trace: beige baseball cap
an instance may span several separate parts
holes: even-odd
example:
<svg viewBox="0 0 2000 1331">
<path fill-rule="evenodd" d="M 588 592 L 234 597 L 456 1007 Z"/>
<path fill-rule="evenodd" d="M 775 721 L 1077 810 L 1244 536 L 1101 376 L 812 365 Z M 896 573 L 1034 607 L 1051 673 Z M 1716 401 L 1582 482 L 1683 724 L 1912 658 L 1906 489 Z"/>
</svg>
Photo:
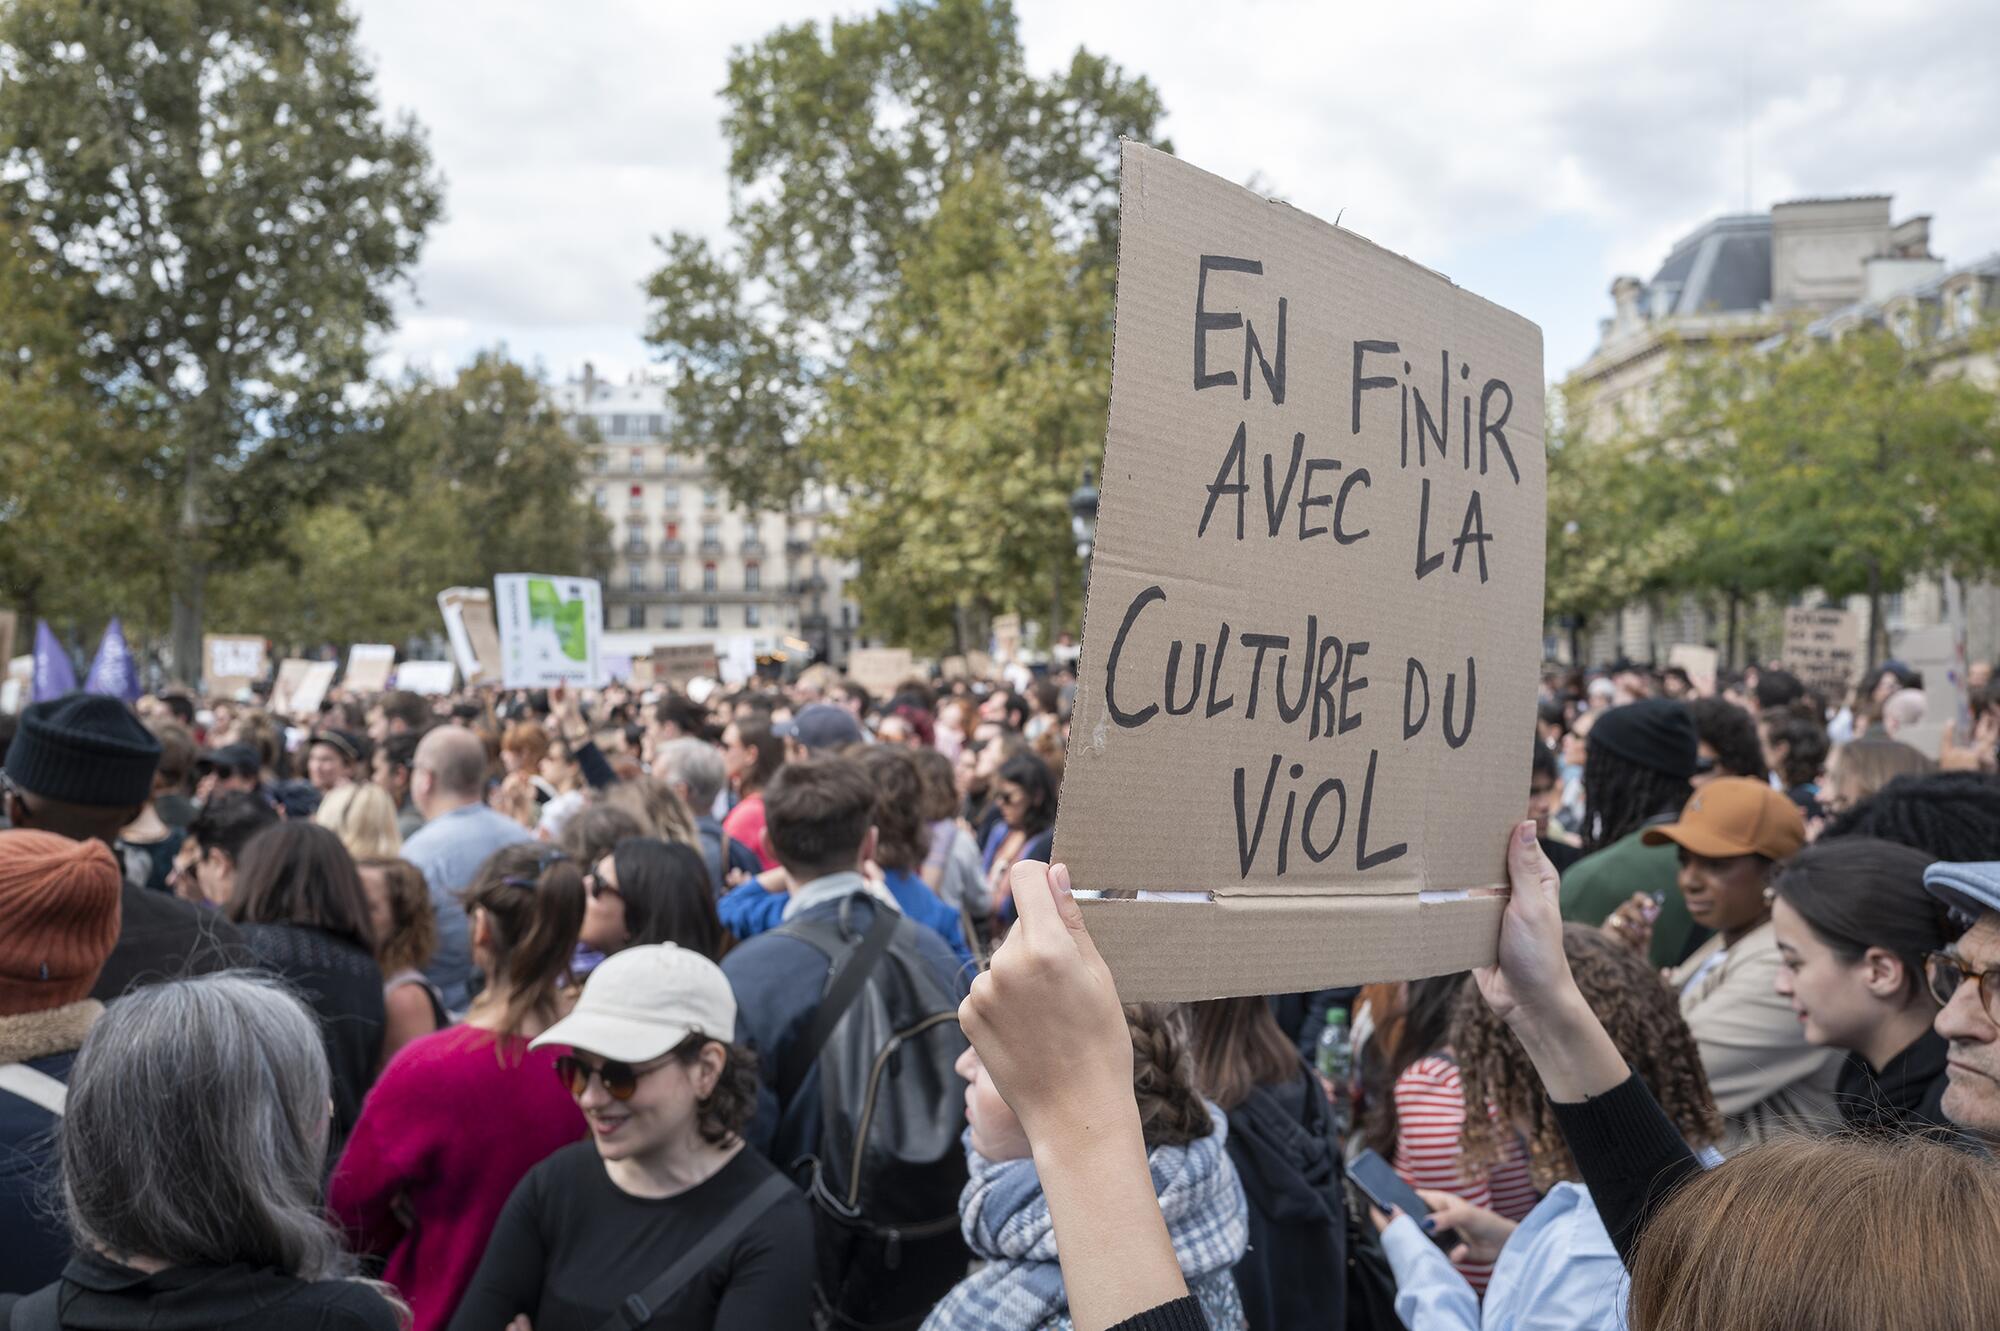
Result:
<svg viewBox="0 0 2000 1331">
<path fill-rule="evenodd" d="M 726 1043 L 734 1039 L 738 1004 L 722 969 L 704 955 L 669 943 L 631 947 L 607 958 L 591 973 L 572 1012 L 531 1041 L 531 1048 L 558 1044 L 626 1064 L 640 1064 L 661 1057 L 695 1033 Z"/>
</svg>

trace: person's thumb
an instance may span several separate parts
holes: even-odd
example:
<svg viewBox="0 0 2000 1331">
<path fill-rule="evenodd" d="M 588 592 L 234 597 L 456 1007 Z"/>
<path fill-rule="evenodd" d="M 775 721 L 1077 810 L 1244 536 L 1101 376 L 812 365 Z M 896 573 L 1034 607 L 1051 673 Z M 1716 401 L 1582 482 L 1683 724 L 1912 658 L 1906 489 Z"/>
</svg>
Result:
<svg viewBox="0 0 2000 1331">
<path fill-rule="evenodd" d="M 1559 876 L 1537 840 L 1533 820 L 1525 820 L 1517 825 L 1509 841 L 1508 868 L 1511 889 L 1517 895 L 1539 895 L 1552 899 L 1559 890 Z"/>
</svg>

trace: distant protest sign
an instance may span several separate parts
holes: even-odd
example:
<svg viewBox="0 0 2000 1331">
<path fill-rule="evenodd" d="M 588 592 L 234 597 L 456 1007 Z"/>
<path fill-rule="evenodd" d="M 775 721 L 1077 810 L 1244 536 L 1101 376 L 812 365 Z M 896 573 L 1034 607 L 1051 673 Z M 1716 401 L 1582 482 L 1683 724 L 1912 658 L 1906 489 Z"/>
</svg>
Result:
<svg viewBox="0 0 2000 1331">
<path fill-rule="evenodd" d="M 1719 663 L 1719 654 L 1716 649 L 1696 644 L 1679 643 L 1670 646 L 1667 665 L 1680 668 L 1686 672 L 1696 693 L 1703 697 L 1715 696 Z"/>
<path fill-rule="evenodd" d="M 332 661 L 317 661 L 311 663 L 291 695 L 291 709 L 293 714 L 311 717 L 317 714 L 333 684 L 336 672 L 336 663 Z"/>
<path fill-rule="evenodd" d="M 456 681 L 456 667 L 452 661 L 406 661 L 394 669 L 394 687 L 427 697 L 450 693 Z"/>
<path fill-rule="evenodd" d="M 263 677 L 267 667 L 267 642 L 261 637 L 209 634 L 203 640 L 204 676 L 208 693 L 225 696 L 233 696 Z"/>
<path fill-rule="evenodd" d="M 913 652 L 902 648 L 868 648 L 855 650 L 850 653 L 846 669 L 846 675 L 876 697 L 885 699 L 893 695 L 898 687 L 916 674 Z"/>
<path fill-rule="evenodd" d="M 439 593 L 438 602 L 459 671 L 468 686 L 499 683 L 503 673 L 501 649 L 491 593 L 483 588 L 453 587 Z"/>
<path fill-rule="evenodd" d="M 650 657 L 653 681 L 683 690 L 688 682 L 696 678 L 718 679 L 720 675 L 720 661 L 716 644 L 702 643 L 655 646 Z"/>
<path fill-rule="evenodd" d="M 1120 894 L 1082 905 L 1126 1001 L 1275 993 L 1449 972 L 1492 961 L 1504 901 L 1506 837 L 1521 817 L 1542 627 L 1545 497 L 1541 334 L 1533 324 L 1362 238 L 1133 143 L 1124 146 L 1112 397 L 1082 663 L 1054 850 L 1080 889 Z"/>
<path fill-rule="evenodd" d="M 1021 617 L 1017 614 L 995 616 L 992 622 L 993 655 L 1002 662 L 1011 662 L 1017 659 L 1021 650 L 1023 631 Z"/>
<path fill-rule="evenodd" d="M 13 657 L 13 646 L 16 636 L 18 619 L 15 611 L 0 610 L 0 662 L 11 661 Z"/>
<path fill-rule="evenodd" d="M 599 660 L 602 628 L 601 587 L 595 579 L 538 574 L 502 574 L 495 578 L 494 601 L 502 661 L 502 685 L 509 688 L 540 688 L 564 684 L 595 688 L 603 682 Z"/>
<path fill-rule="evenodd" d="M 1836 707 L 1843 704 L 1859 670 L 1861 662 L 1861 635 L 1859 615 L 1852 610 L 1790 608 L 1786 610 L 1781 664 L 1807 687 Z"/>
<path fill-rule="evenodd" d="M 299 658 L 288 658 L 280 661 L 269 699 L 270 710 L 280 716 L 290 716 L 296 712 L 295 699 L 297 692 L 315 663 L 309 659 Z"/>
<path fill-rule="evenodd" d="M 395 647 L 390 644 L 352 644 L 341 686 L 351 693 L 378 693 L 388 689 L 395 664 Z"/>
</svg>

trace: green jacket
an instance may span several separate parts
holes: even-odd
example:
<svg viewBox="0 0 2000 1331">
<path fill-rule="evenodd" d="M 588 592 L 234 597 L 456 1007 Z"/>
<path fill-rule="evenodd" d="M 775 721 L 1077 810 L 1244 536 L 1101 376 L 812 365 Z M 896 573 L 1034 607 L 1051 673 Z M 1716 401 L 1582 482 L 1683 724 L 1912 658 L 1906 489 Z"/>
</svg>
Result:
<svg viewBox="0 0 2000 1331">
<path fill-rule="evenodd" d="M 1636 831 L 1578 861 L 1562 874 L 1560 898 L 1562 917 L 1567 921 L 1599 926 L 1634 893 L 1664 892 L 1660 914 L 1655 922 L 1649 956 L 1655 967 L 1675 966 L 1687 955 L 1695 927 L 1677 886 L 1678 850 L 1672 843 L 1648 847 L 1641 842 L 1641 831 Z"/>
</svg>

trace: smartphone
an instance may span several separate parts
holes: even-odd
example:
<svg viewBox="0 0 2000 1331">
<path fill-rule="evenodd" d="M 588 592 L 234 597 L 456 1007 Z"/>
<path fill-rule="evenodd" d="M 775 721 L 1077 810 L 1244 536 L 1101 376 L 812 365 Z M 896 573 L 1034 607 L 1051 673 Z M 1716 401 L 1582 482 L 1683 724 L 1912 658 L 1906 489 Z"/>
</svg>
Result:
<svg viewBox="0 0 2000 1331">
<path fill-rule="evenodd" d="M 1386 1213 L 1399 1209 L 1419 1222 L 1429 1213 L 1430 1209 L 1413 1188 L 1398 1175 L 1390 1164 L 1375 1151 L 1364 1148 L 1348 1161 L 1346 1168 L 1348 1176 L 1369 1201 Z M 1458 1238 L 1454 1230 L 1442 1230 L 1428 1236 L 1440 1247 L 1448 1250 L 1457 1244 Z"/>
</svg>

